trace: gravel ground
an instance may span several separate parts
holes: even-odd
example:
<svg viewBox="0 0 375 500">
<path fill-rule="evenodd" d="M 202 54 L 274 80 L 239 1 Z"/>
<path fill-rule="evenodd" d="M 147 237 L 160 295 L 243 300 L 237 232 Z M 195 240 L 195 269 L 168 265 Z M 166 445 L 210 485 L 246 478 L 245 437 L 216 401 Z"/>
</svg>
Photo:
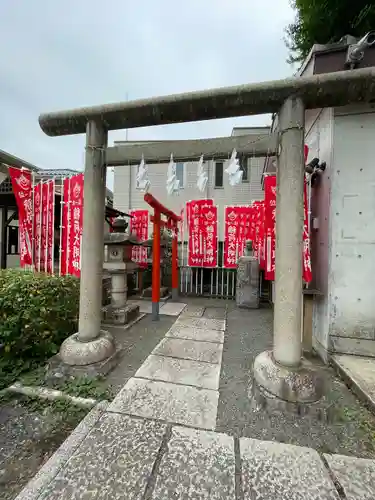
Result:
<svg viewBox="0 0 375 500">
<path fill-rule="evenodd" d="M 228 312 L 220 384 L 220 395 L 216 430 L 235 435 L 282 442 L 315 448 L 320 452 L 335 453 L 371 458 L 375 458 L 375 416 L 365 408 L 352 392 L 335 375 L 332 369 L 326 366 L 317 359 L 313 361 L 320 369 L 325 378 L 326 392 L 321 405 L 325 408 L 329 407 L 331 418 L 320 420 L 312 415 L 303 416 L 257 409 L 247 394 L 252 383 L 251 371 L 253 360 L 257 354 L 272 347 L 272 311 L 268 309 L 249 311 L 235 309 Z"/>
<path fill-rule="evenodd" d="M 83 417 L 85 412 L 66 408 L 60 413 L 56 408 L 49 404 L 43 404 L 23 399 L 14 398 L 0 403 L 0 500 L 11 500 L 15 497 L 68 436 Z"/>
</svg>

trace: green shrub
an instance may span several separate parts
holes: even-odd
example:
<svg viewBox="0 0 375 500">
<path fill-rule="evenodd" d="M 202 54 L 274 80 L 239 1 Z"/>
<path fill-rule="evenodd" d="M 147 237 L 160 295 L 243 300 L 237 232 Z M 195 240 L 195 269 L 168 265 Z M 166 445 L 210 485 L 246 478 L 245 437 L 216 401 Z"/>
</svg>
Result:
<svg viewBox="0 0 375 500">
<path fill-rule="evenodd" d="M 61 277 L 34 273 L 29 271 L 15 270 L 0 270 L 0 341 L 1 347 L 0 356 L 15 359 L 43 359 L 56 353 L 62 341 L 77 330 L 79 306 L 79 280 L 70 276 Z"/>
</svg>

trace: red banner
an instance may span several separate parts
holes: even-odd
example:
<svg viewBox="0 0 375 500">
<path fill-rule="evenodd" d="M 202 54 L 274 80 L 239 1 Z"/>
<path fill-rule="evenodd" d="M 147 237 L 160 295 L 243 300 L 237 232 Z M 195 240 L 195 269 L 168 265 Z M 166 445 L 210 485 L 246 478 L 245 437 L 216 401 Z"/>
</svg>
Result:
<svg viewBox="0 0 375 500">
<path fill-rule="evenodd" d="M 201 225 L 202 229 L 203 251 L 202 261 L 201 266 L 205 268 L 212 268 L 217 267 L 218 261 L 218 211 L 216 206 L 206 204 L 201 207 L 201 218 L 202 220 Z"/>
<path fill-rule="evenodd" d="M 69 208 L 70 206 L 68 225 L 69 230 L 68 243 L 68 266 L 67 270 L 69 274 L 80 277 L 81 265 L 81 248 L 83 224 L 84 181 L 84 176 L 83 173 L 70 178 L 69 189 Z"/>
<path fill-rule="evenodd" d="M 265 224 L 266 254 L 265 277 L 266 280 L 274 281 L 275 277 L 275 250 L 276 218 L 276 176 L 274 175 L 265 177 L 264 183 L 265 197 Z"/>
<path fill-rule="evenodd" d="M 17 204 L 19 221 L 19 242 L 20 266 L 23 267 L 26 265 L 32 265 L 33 256 L 32 251 L 33 214 L 32 185 L 31 171 L 19 169 L 13 167 L 9 167 L 9 174 L 12 184 L 13 190 Z"/>
<path fill-rule="evenodd" d="M 276 218 L 276 176 L 267 176 L 265 179 L 265 220 L 266 242 L 266 258 L 265 279 L 273 281 L 275 278 L 275 252 L 276 226 L 275 222 Z M 307 182 L 304 185 L 304 219 L 303 242 L 303 280 L 308 283 L 312 281 L 312 274 L 310 254 L 310 239 L 308 223 Z"/>
<path fill-rule="evenodd" d="M 47 201 L 47 235 L 46 239 L 47 253 L 46 251 L 47 259 L 46 265 L 47 269 L 47 272 L 53 274 L 54 272 L 54 231 L 55 209 L 55 182 L 56 181 L 52 180 L 47 183 L 48 188 Z"/>
<path fill-rule="evenodd" d="M 48 207 L 48 183 L 42 183 L 41 186 L 41 228 L 40 232 L 41 236 L 40 246 L 41 250 L 40 257 L 40 272 L 47 272 L 47 233 L 48 227 L 47 229 Z"/>
<path fill-rule="evenodd" d="M 216 247 L 216 254 L 213 252 L 213 260 L 211 264 L 207 259 L 210 255 L 205 255 L 205 248 L 207 252 L 207 246 L 204 241 L 207 234 L 206 229 L 206 222 L 208 223 L 207 215 L 214 220 L 216 235 L 217 239 L 217 209 L 213 205 L 212 200 L 194 200 L 187 202 L 186 206 L 188 229 L 188 266 L 193 267 L 216 267 L 217 263 L 217 244 Z M 209 241 L 215 242 L 215 239 Z M 214 232 L 213 239 L 215 236 Z"/>
<path fill-rule="evenodd" d="M 70 184 L 70 178 L 65 178 L 62 184 L 63 188 L 62 197 L 63 204 L 62 202 L 61 230 L 60 253 L 60 271 L 61 275 L 66 275 L 68 271 L 68 252 L 69 244 L 68 246 L 69 226 L 69 218 L 70 210 L 69 206 Z"/>
<path fill-rule="evenodd" d="M 303 280 L 307 283 L 312 282 L 312 273 L 310 251 L 310 239 L 308 219 L 309 216 L 308 211 L 307 183 L 305 181 L 304 186 L 304 219 L 303 242 Z"/>
<path fill-rule="evenodd" d="M 243 256 L 245 245 L 247 239 L 252 239 L 252 233 L 253 209 L 249 206 L 226 206 L 224 213 L 224 250 L 223 254 L 224 258 L 223 266 L 226 268 L 236 268 L 238 257 Z"/>
<path fill-rule="evenodd" d="M 146 241 L 148 238 L 149 214 L 148 210 L 135 210 L 131 212 L 132 218 L 130 218 L 130 233 L 134 233 L 140 241 Z M 132 260 L 137 263 L 138 263 L 140 267 L 147 267 L 147 248 L 138 246 L 132 247 Z"/>
<path fill-rule="evenodd" d="M 36 271 L 40 271 L 41 247 L 41 198 L 42 200 L 41 191 L 42 187 L 41 183 L 34 186 L 34 210 L 33 229 L 34 241 L 33 243 L 34 267 Z"/>
</svg>

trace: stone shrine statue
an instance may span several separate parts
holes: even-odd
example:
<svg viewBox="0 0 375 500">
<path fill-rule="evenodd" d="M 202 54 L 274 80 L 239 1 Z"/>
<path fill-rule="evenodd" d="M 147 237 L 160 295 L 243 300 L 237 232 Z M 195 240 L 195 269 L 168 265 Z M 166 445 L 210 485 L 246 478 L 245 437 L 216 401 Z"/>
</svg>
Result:
<svg viewBox="0 0 375 500">
<path fill-rule="evenodd" d="M 259 288 L 259 266 L 258 259 L 253 254 L 253 245 L 251 240 L 246 240 L 244 253 L 245 254 L 238 259 L 237 268 L 236 293 L 236 303 L 238 307 L 243 308 L 254 309 L 259 308 L 260 303 Z"/>
<path fill-rule="evenodd" d="M 246 240 L 245 245 L 244 256 L 251 257 L 253 256 L 253 249 L 252 240 Z"/>
</svg>

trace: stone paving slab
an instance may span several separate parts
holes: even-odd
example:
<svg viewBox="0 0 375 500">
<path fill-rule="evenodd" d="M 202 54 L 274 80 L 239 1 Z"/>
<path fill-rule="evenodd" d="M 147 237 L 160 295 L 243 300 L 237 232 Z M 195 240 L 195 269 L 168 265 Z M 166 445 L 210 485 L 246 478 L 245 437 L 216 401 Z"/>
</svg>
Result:
<svg viewBox="0 0 375 500">
<path fill-rule="evenodd" d="M 189 359 L 193 360 L 219 364 L 221 363 L 223 346 L 222 344 L 209 342 L 203 342 L 174 338 L 169 338 L 165 337 L 155 348 L 152 353 L 160 356 L 167 356 L 184 359 Z"/>
<path fill-rule="evenodd" d="M 91 431 L 82 444 L 73 454 L 65 466 L 48 485 L 40 496 L 40 500 L 81 500 L 85 498 L 115 499 L 126 498 L 134 500 L 141 500 L 158 453 L 166 430 L 166 425 L 159 422 L 136 419 L 117 414 L 105 414 Z"/>
<path fill-rule="evenodd" d="M 214 330 L 197 328 L 179 324 L 174 324 L 171 328 L 166 334 L 166 337 L 170 337 L 186 339 L 209 342 L 224 343 L 224 332 L 219 330 Z"/>
<path fill-rule="evenodd" d="M 201 431 L 193 429 L 180 428 L 174 427 L 172 432 L 167 451 L 161 461 L 152 499 L 157 500 L 176 499 L 192 499 L 229 500 L 235 499 L 235 464 L 233 439 L 226 435 L 207 431 Z"/>
<path fill-rule="evenodd" d="M 346 496 L 346 500 L 373 500 L 375 497 L 375 461 L 371 460 L 345 456 L 341 455 L 327 455 L 324 456 L 334 476 L 342 487 Z"/>
<path fill-rule="evenodd" d="M 220 320 L 209 318 L 199 318 L 191 317 L 193 318 L 183 317 L 179 317 L 175 323 L 191 327 L 199 328 L 204 329 L 218 330 L 225 331 L 225 320 Z"/>
<path fill-rule="evenodd" d="M 316 451 L 308 448 L 274 442 L 260 441 L 247 438 L 240 438 L 240 444 L 242 471 L 242 481 L 244 493 L 244 500 L 289 500 L 340 500 L 337 492 L 321 459 Z"/>
<path fill-rule="evenodd" d="M 109 407 L 108 411 L 123 413 L 147 418 L 151 418 L 184 425 L 211 430 L 215 430 L 218 400 L 219 392 L 210 390 L 175 384 L 142 379 L 132 378 L 128 382 L 116 397 Z"/>
<path fill-rule="evenodd" d="M 224 320 L 226 316 L 226 308 L 224 307 L 206 307 L 204 313 L 204 318 L 207 318 L 220 320 Z"/>
<path fill-rule="evenodd" d="M 205 308 L 204 306 L 200 306 L 189 304 L 188 304 L 186 308 L 182 311 L 181 316 L 182 317 L 202 317 L 204 313 Z"/>
<path fill-rule="evenodd" d="M 136 372 L 135 377 L 181 384 L 189 385 L 202 388 L 214 390 L 218 390 L 220 374 L 220 365 L 207 363 L 191 360 L 179 359 L 168 357 L 154 355 L 150 355 L 143 364 L 140 369 Z"/>
<path fill-rule="evenodd" d="M 169 302 L 169 301 L 165 303 L 160 305 L 160 315 L 178 316 L 183 311 L 186 306 L 186 304 L 178 302 Z"/>
</svg>

